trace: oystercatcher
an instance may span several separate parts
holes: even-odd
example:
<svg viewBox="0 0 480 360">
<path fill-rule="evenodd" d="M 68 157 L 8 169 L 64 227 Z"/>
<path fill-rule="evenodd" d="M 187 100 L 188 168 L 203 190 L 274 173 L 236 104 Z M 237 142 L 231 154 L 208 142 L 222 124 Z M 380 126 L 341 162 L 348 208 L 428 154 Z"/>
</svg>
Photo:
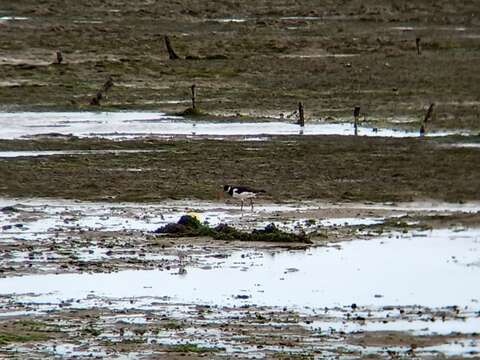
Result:
<svg viewBox="0 0 480 360">
<path fill-rule="evenodd" d="M 236 186 L 224 185 L 224 191 L 234 198 L 240 199 L 241 203 L 241 211 L 243 211 L 243 207 L 245 199 L 250 199 L 250 203 L 252 211 L 253 211 L 253 200 L 257 195 L 261 193 L 265 193 L 265 191 L 263 190 L 258 190 L 247 187 L 241 186 Z"/>
</svg>

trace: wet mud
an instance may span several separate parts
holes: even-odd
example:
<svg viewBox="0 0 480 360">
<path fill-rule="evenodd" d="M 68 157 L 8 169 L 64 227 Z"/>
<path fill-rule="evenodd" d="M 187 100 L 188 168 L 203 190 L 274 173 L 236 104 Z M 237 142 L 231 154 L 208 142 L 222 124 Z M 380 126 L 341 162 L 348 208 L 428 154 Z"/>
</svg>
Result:
<svg viewBox="0 0 480 360">
<path fill-rule="evenodd" d="M 480 357 L 480 295 L 477 284 L 480 277 L 479 87 L 480 9 L 475 1 L 395 1 L 305 2 L 224 2 L 80 1 L 27 1 L 0 4 L 0 358 L 12 359 L 138 359 L 254 358 L 281 359 L 459 359 Z M 184 215 L 198 220 L 199 229 L 228 228 L 233 237 L 220 239 L 209 231 L 183 236 L 155 230 L 178 222 Z M 267 190 L 248 210 L 221 192 L 223 184 L 245 185 Z M 300 241 L 256 241 L 247 236 L 267 229 Z M 114 86 L 100 98 L 100 105 L 89 105 L 110 75 Z M 163 36 L 168 35 L 180 59 L 169 60 Z M 418 130 L 431 103 L 436 103 L 422 138 Z M 298 103 L 303 102 L 306 123 L 303 128 L 296 124 Z M 358 136 L 354 136 L 352 111 L 360 105 Z M 195 83 L 197 108 L 191 110 L 190 89 Z"/>
<path fill-rule="evenodd" d="M 111 74 L 115 84 L 99 109 L 153 109 L 172 112 L 184 111 L 190 98 L 189 88 L 194 82 L 197 86 L 199 108 L 210 114 L 233 117 L 274 117 L 278 119 L 295 111 L 299 100 L 304 102 L 307 120 L 341 121 L 352 117 L 353 106 L 362 106 L 362 120 L 371 127 L 386 127 L 406 117 L 412 122 L 409 126 L 417 131 L 429 104 L 433 102 L 437 105 L 435 120 L 428 125 L 431 130 L 440 129 L 480 130 L 478 115 L 478 90 L 479 10 L 475 3 L 427 2 L 353 2 L 340 5 L 332 0 L 319 5 L 310 2 L 263 4 L 246 1 L 239 3 L 229 1 L 214 5 L 185 1 L 165 4 L 144 2 L 131 4 L 115 1 L 94 6 L 88 2 L 80 4 L 65 0 L 62 7 L 51 1 L 40 4 L 28 0 L 5 5 L 0 22 L 2 34 L 0 68 L 2 105 L 8 109 L 57 109 L 68 110 L 91 109 L 88 102 Z M 169 35 L 180 60 L 169 60 L 164 41 L 164 34 Z M 56 53 L 61 50 L 64 62 L 57 66 Z M 416 45 L 417 37 L 421 47 L 419 56 Z"/>
<path fill-rule="evenodd" d="M 426 358 L 434 356 L 475 356 L 479 351 L 478 335 L 480 294 L 473 285 L 479 276 L 479 204 L 417 203 L 394 204 L 330 203 L 261 204 L 254 212 L 243 212 L 234 204 L 189 201 L 158 204 L 118 204 L 36 199 L 2 199 L 0 310 L 2 355 L 33 358 L 65 356 L 70 357 L 148 358 L 162 356 L 264 358 L 369 357 L 385 358 L 411 356 Z M 154 230 L 163 224 L 177 221 L 187 212 L 212 225 L 220 222 L 246 229 L 260 228 L 272 221 L 287 232 L 310 232 L 314 244 L 262 243 L 217 240 L 207 237 L 181 238 L 155 234 Z"/>
<path fill-rule="evenodd" d="M 121 141 L 56 137 L 43 139 L 0 141 L 1 151 L 67 151 L 67 153 L 47 156 L 0 157 L 0 194 L 4 196 L 68 198 L 85 200 L 151 202 L 172 199 L 216 200 L 221 196 L 223 184 L 245 184 L 266 190 L 266 195 L 258 198 L 260 204 L 263 200 L 280 201 L 304 201 L 321 199 L 336 201 L 411 201 L 431 199 L 453 202 L 477 200 L 480 189 L 478 159 L 478 148 L 449 146 L 466 141 L 455 137 L 419 139 L 376 138 L 347 136 L 299 136 L 295 137 L 273 137 L 262 141 L 239 138 L 224 140 L 194 140 L 184 139 L 166 140 L 152 139 Z M 74 153 L 80 150 L 103 150 L 104 154 L 94 153 Z"/>
</svg>

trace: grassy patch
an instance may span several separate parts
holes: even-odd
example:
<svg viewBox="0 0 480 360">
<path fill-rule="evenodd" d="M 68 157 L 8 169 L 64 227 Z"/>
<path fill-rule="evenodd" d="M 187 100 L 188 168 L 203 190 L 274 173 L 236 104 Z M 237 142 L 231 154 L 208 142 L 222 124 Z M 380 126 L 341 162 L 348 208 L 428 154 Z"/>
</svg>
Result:
<svg viewBox="0 0 480 360">
<path fill-rule="evenodd" d="M 2 323 L 2 329 L 0 332 L 0 346 L 18 342 L 35 342 L 48 340 L 52 338 L 60 332 L 57 326 L 47 324 L 39 321 L 25 319 L 23 320 Z"/>
<path fill-rule="evenodd" d="M 167 348 L 171 352 L 196 353 L 200 353 L 217 352 L 223 350 L 222 348 L 212 347 L 203 347 L 196 344 L 177 344 L 179 345 L 174 345 Z"/>
<path fill-rule="evenodd" d="M 278 359 L 303 360 L 313 360 L 314 356 L 310 354 L 301 353 L 283 352 L 279 352 L 281 353 L 276 353 L 273 357 L 274 359 Z"/>
<path fill-rule="evenodd" d="M 21 334 L 5 332 L 0 332 L 0 345 L 6 345 L 10 343 L 21 342 L 27 342 L 44 341 L 50 339 L 50 335 L 43 333 L 37 333 L 37 332 Z"/>
</svg>

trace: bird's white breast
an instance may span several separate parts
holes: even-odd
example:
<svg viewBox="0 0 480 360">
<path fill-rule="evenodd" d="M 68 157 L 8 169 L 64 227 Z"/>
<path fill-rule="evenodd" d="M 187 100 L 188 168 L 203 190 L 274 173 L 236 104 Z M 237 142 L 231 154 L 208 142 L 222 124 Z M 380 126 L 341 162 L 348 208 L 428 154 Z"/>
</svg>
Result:
<svg viewBox="0 0 480 360">
<path fill-rule="evenodd" d="M 235 190 L 234 189 L 232 196 L 235 198 L 245 199 L 250 198 L 256 197 L 256 194 L 253 192 L 247 192 L 249 191 L 239 193 Z"/>
</svg>

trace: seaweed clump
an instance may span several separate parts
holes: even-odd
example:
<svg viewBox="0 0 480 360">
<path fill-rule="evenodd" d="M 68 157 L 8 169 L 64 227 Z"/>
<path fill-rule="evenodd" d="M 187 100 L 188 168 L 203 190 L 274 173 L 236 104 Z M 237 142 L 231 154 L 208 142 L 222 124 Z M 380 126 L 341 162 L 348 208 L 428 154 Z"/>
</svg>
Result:
<svg viewBox="0 0 480 360">
<path fill-rule="evenodd" d="M 167 234 L 180 237 L 209 236 L 217 240 L 231 240 L 250 241 L 273 242 L 291 242 L 312 243 L 305 233 L 296 234 L 283 231 L 279 229 L 272 223 L 268 225 L 263 229 L 254 230 L 251 232 L 242 231 L 225 224 L 220 224 L 213 228 L 207 225 L 202 224 L 199 220 L 192 216 L 188 215 L 183 215 L 177 223 L 170 223 L 156 230 L 155 233 L 160 234 Z"/>
<path fill-rule="evenodd" d="M 185 237 L 194 236 L 213 236 L 213 229 L 206 225 L 201 224 L 201 222 L 195 217 L 188 215 L 183 215 L 177 223 L 169 223 L 166 225 L 157 229 L 158 230 L 153 231 L 158 234 L 168 234 L 178 236 L 187 236 Z"/>
</svg>

